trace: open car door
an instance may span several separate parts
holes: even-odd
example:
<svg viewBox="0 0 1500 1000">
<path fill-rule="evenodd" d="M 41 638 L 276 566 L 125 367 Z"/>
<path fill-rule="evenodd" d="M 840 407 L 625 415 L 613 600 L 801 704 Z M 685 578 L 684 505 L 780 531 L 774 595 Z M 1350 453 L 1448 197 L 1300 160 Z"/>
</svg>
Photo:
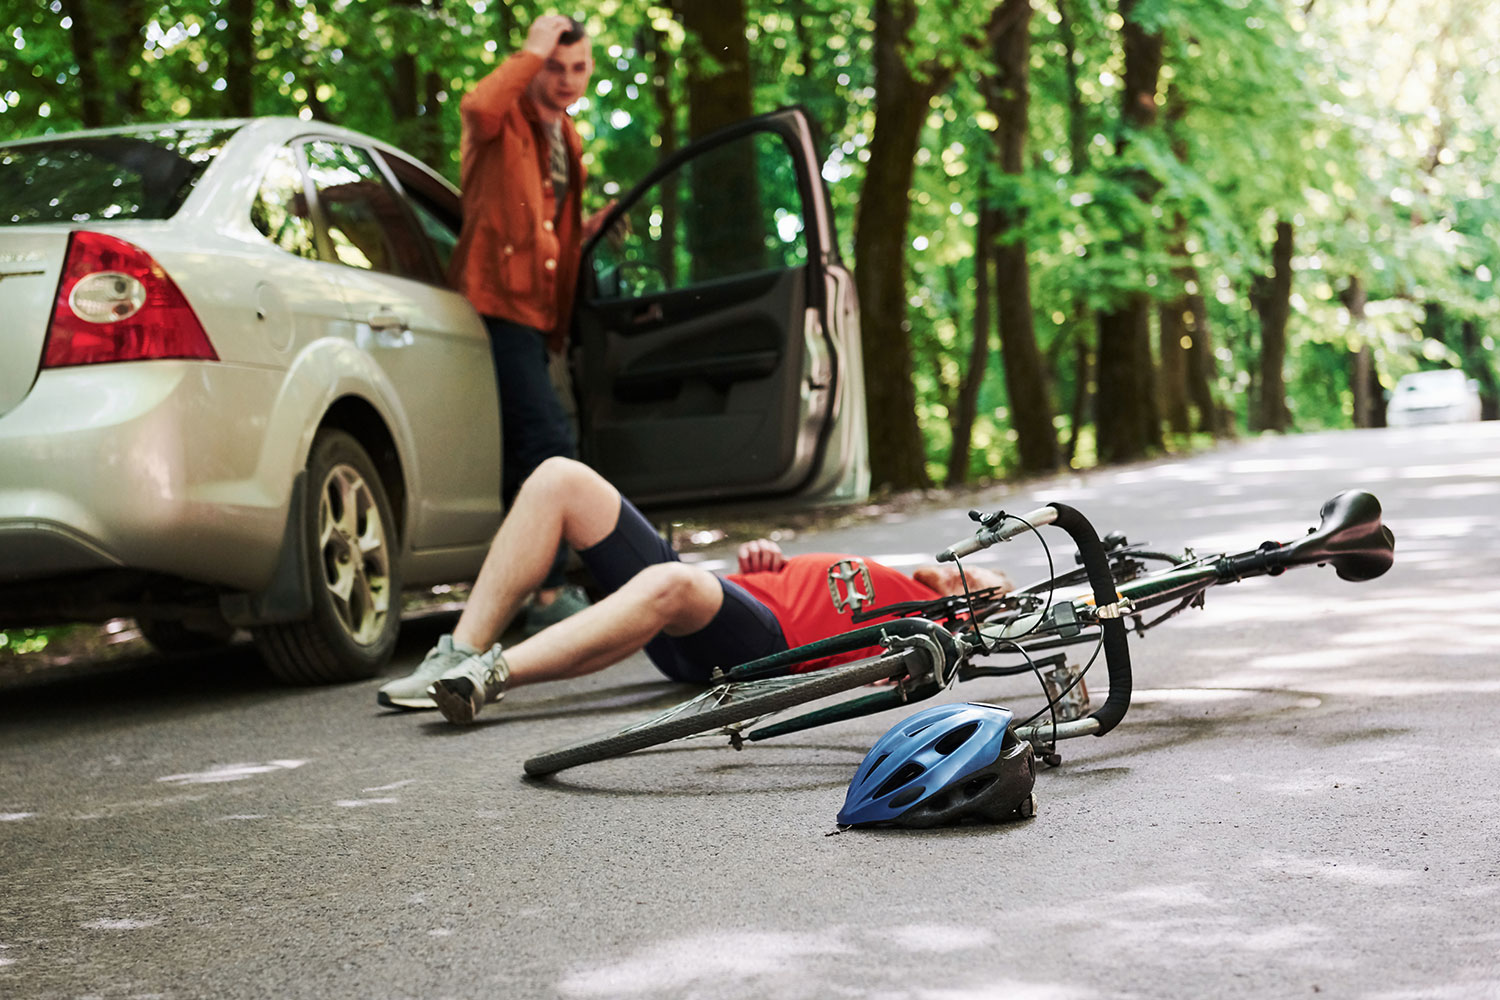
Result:
<svg viewBox="0 0 1500 1000">
<path fill-rule="evenodd" d="M 754 498 L 859 499 L 867 494 L 869 476 L 857 305 L 852 278 L 840 262 L 829 205 L 807 119 L 800 110 L 789 109 L 751 119 L 720 131 L 672 155 L 623 197 L 599 236 L 585 250 L 574 314 L 574 370 L 580 402 L 581 456 L 638 504 L 656 506 Z"/>
</svg>

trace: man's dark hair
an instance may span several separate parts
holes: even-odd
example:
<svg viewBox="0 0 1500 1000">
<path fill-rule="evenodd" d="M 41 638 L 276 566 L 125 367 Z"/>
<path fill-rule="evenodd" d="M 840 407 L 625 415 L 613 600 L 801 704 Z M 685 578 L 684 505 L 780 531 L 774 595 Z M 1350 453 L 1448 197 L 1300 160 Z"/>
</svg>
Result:
<svg viewBox="0 0 1500 1000">
<path fill-rule="evenodd" d="M 558 44 L 563 45 L 570 45 L 577 42 L 584 37 L 586 33 L 584 27 L 575 19 L 569 18 L 570 27 L 558 37 Z"/>
</svg>

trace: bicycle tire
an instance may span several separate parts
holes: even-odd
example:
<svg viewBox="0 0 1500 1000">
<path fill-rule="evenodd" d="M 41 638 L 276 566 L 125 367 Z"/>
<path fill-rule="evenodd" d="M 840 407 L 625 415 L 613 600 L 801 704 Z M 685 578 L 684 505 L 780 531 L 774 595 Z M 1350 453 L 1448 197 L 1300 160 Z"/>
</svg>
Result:
<svg viewBox="0 0 1500 1000">
<path fill-rule="evenodd" d="M 767 685 L 767 680 L 720 684 L 640 724 L 531 757 L 522 765 L 529 776 L 540 777 L 583 764 L 591 763 L 682 738 L 707 733 L 723 727 L 833 695 L 908 672 L 903 664 L 908 655 L 922 655 L 914 650 L 864 659 L 848 664 L 771 680 L 783 683 L 773 689 L 683 717 L 676 714 L 719 691 Z"/>
</svg>

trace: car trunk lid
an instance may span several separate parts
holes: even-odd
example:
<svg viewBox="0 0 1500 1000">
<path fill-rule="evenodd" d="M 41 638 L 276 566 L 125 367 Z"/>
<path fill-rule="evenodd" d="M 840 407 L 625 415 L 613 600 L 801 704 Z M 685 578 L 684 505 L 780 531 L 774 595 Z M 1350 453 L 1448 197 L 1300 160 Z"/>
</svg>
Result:
<svg viewBox="0 0 1500 1000">
<path fill-rule="evenodd" d="M 8 412 L 24 399 L 36 379 L 62 268 L 67 251 L 69 230 L 58 227 L 6 227 L 0 229 L 0 328 L 5 332 L 0 338 L 0 415 Z"/>
</svg>

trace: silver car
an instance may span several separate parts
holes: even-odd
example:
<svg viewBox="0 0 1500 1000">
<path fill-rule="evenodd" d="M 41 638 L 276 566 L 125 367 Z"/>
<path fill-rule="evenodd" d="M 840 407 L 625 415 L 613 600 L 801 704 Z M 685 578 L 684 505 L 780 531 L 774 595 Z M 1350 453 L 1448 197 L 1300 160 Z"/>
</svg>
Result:
<svg viewBox="0 0 1500 1000">
<path fill-rule="evenodd" d="M 346 129 L 294 119 L 258 119 L 95 130 L 0 144 L 0 627 L 135 616 L 150 640 L 167 649 L 201 646 L 248 627 L 273 672 L 289 681 L 321 682 L 373 675 L 396 642 L 402 588 L 472 578 L 502 517 L 499 408 L 487 336 L 478 315 L 443 280 L 461 219 L 458 193 L 436 173 L 387 144 Z M 575 313 L 573 366 L 582 455 L 643 506 L 859 498 L 868 487 L 858 326 L 850 275 L 841 265 L 807 123 L 798 111 L 757 117 L 682 151 L 621 199 L 617 212 L 631 221 L 586 250 Z"/>
<path fill-rule="evenodd" d="M 1437 423 L 1468 422 L 1481 420 L 1482 406 L 1478 381 L 1468 377 L 1457 368 L 1408 373 L 1399 379 L 1387 402 L 1387 424 L 1393 428 Z"/>
</svg>

